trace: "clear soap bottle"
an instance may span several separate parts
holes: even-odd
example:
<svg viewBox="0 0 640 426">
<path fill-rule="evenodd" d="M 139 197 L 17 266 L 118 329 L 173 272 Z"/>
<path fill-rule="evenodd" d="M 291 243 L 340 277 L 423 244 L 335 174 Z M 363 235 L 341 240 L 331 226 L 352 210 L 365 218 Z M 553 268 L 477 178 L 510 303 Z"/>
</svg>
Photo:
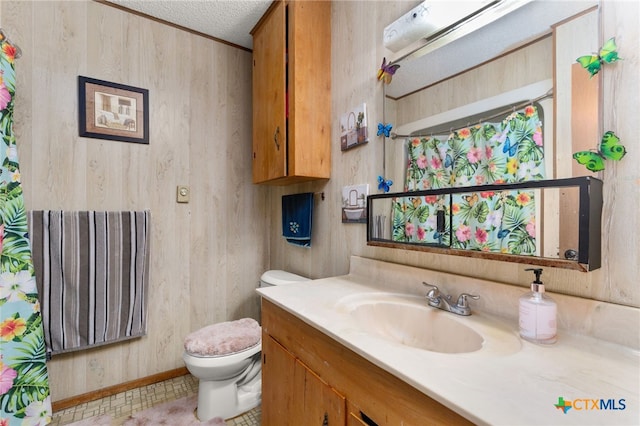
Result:
<svg viewBox="0 0 640 426">
<path fill-rule="evenodd" d="M 546 344 L 551 344 L 556 342 L 557 337 L 557 305 L 551 298 L 546 295 L 544 285 L 540 279 L 542 273 L 542 269 L 525 269 L 533 271 L 535 275 L 535 279 L 531 284 L 531 291 L 519 298 L 519 324 L 520 336 L 524 339 L 535 343 Z"/>
</svg>

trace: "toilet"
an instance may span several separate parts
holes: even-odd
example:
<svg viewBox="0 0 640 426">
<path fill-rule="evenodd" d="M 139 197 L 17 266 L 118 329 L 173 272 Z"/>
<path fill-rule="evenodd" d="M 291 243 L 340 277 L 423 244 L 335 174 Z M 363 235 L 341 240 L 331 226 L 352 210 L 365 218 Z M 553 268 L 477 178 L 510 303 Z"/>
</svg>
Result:
<svg viewBox="0 0 640 426">
<path fill-rule="evenodd" d="M 197 416 L 200 421 L 204 422 L 216 417 L 227 419 L 235 417 L 252 409 L 261 403 L 261 328 L 257 321 L 248 317 L 234 321 L 229 321 L 206 326 L 189 334 L 185 339 L 183 357 L 186 366 L 190 373 L 199 380 Z M 271 270 L 263 273 L 258 286 L 263 287 L 291 284 L 309 280 L 305 277 L 281 270 Z"/>
</svg>

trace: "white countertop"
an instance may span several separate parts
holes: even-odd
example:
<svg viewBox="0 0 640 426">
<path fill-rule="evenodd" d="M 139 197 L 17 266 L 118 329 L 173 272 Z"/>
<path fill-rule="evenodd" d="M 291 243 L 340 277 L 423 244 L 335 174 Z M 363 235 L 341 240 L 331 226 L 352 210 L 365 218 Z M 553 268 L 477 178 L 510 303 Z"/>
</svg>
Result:
<svg viewBox="0 0 640 426">
<path fill-rule="evenodd" d="M 349 300 L 349 296 L 398 290 L 386 281 L 383 285 L 370 277 L 352 272 L 348 275 L 310 281 L 298 284 L 257 289 L 263 297 L 331 337 L 360 355 L 476 424 L 509 425 L 589 425 L 593 424 L 640 425 L 640 354 L 637 350 L 591 337 L 576 335 L 560 330 L 557 343 L 550 345 L 533 344 L 519 339 L 516 321 L 496 317 L 474 310 L 470 317 L 453 316 L 479 331 L 489 341 L 499 339 L 507 344 L 486 347 L 477 352 L 454 354 L 445 354 L 408 347 L 364 332 L 357 327 L 341 300 Z M 565 413 L 555 407 L 560 396 L 576 405 Z M 611 400 L 609 407 L 618 409 L 594 410 L 592 400 Z M 629 332 L 637 333 L 637 325 L 629 325 Z M 495 334 L 490 330 L 495 325 Z"/>
</svg>

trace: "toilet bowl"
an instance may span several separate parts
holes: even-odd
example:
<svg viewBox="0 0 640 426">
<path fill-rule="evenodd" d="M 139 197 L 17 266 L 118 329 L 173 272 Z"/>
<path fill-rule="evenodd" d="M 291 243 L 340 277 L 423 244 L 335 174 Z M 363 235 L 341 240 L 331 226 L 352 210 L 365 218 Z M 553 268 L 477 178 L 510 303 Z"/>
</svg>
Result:
<svg viewBox="0 0 640 426">
<path fill-rule="evenodd" d="M 218 416 L 224 419 L 235 417 L 258 406 L 261 401 L 261 329 L 256 320 L 244 318 L 236 321 L 229 321 L 206 326 L 188 335 L 185 339 L 183 357 L 186 367 L 193 376 L 199 379 L 197 416 L 202 423 Z M 307 278 L 281 270 L 273 270 L 264 272 L 260 279 L 260 287 L 289 284 L 309 280 Z"/>
</svg>

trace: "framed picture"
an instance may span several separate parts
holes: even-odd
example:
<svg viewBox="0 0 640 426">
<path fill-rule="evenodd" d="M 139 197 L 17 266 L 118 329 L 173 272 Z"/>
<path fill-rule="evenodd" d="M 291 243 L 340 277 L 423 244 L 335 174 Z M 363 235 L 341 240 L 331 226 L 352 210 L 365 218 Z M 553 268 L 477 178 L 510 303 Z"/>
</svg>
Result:
<svg viewBox="0 0 640 426">
<path fill-rule="evenodd" d="M 149 109 L 148 90 L 120 84 L 79 76 L 79 136 L 84 137 L 148 144 L 149 140 Z"/>
<path fill-rule="evenodd" d="M 366 103 L 362 103 L 348 112 L 341 115 L 340 122 L 340 126 L 341 136 L 340 140 L 341 146 L 341 150 L 345 151 L 357 146 L 367 143 L 369 141 L 368 134 Z"/>
<path fill-rule="evenodd" d="M 366 223 L 367 215 L 367 205 L 366 201 L 369 191 L 369 184 L 356 185 L 344 186 L 342 190 L 342 223 Z"/>
</svg>

